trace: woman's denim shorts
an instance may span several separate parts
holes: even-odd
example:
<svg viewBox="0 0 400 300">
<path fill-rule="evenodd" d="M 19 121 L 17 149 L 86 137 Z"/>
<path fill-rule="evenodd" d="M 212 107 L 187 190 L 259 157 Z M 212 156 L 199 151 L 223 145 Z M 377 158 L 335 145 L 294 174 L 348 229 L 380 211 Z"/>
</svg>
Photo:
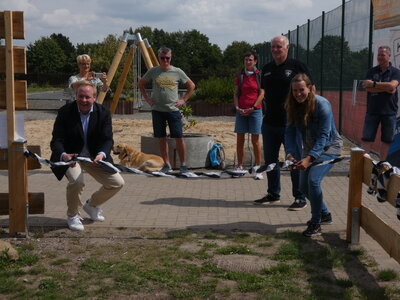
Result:
<svg viewBox="0 0 400 300">
<path fill-rule="evenodd" d="M 259 109 L 258 110 L 254 110 L 251 114 L 247 116 L 244 116 L 240 115 L 237 111 L 236 116 L 235 129 L 234 133 L 244 133 L 257 134 L 261 134 L 262 116 L 262 111 L 263 110 Z"/>
</svg>

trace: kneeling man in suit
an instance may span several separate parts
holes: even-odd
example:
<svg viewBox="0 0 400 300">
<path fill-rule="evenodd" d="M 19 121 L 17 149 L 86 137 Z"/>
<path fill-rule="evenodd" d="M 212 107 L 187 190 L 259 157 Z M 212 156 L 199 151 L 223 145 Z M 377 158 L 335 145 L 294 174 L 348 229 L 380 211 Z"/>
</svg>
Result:
<svg viewBox="0 0 400 300">
<path fill-rule="evenodd" d="M 94 192 L 84 204 L 83 209 L 93 221 L 105 221 L 99 206 L 116 194 L 124 186 L 124 181 L 119 173 L 111 173 L 100 167 L 99 161 L 104 160 L 112 163 L 112 158 L 110 154 L 113 144 L 112 122 L 110 112 L 104 107 L 96 102 L 96 87 L 87 81 L 80 81 L 76 90 L 76 100 L 60 108 L 55 121 L 50 145 L 52 150 L 51 161 L 55 162 L 62 161 L 70 161 L 77 156 L 90 158 L 94 163 L 78 162 L 69 166 L 52 168 L 53 172 L 60 181 L 65 174 L 68 181 L 66 190 L 68 225 L 71 230 L 80 231 L 84 230 L 79 210 L 82 206 L 81 197 L 84 186 L 83 169 L 102 185 L 98 191 Z"/>
</svg>

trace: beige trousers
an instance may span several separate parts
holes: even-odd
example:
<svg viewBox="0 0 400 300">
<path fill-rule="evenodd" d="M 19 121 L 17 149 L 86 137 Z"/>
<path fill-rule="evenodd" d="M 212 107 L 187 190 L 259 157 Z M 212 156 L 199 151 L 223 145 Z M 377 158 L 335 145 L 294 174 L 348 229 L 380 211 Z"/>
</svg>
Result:
<svg viewBox="0 0 400 300">
<path fill-rule="evenodd" d="M 81 196 L 85 185 L 84 180 L 84 174 L 82 170 L 86 171 L 90 175 L 98 182 L 102 185 L 99 190 L 93 193 L 89 200 L 90 206 L 98 206 L 104 203 L 117 193 L 124 185 L 124 181 L 121 175 L 118 173 L 113 174 L 106 171 L 99 166 L 96 166 L 91 163 L 83 162 L 78 162 L 75 166 L 68 169 L 65 175 L 69 182 L 66 188 L 66 196 L 68 209 L 66 214 L 70 217 L 79 214 L 79 210 L 82 206 Z"/>
</svg>

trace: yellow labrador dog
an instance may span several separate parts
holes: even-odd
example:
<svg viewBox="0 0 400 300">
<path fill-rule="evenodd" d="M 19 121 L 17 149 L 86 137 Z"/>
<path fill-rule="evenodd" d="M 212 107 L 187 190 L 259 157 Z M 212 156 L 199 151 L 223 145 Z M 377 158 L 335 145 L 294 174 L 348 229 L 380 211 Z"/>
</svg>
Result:
<svg viewBox="0 0 400 300">
<path fill-rule="evenodd" d="M 138 151 L 123 143 L 119 143 L 113 147 L 113 153 L 118 156 L 120 160 L 119 164 L 129 168 L 135 168 L 147 172 L 152 172 L 159 171 L 163 167 L 164 163 L 163 159 L 160 156 L 152 154 L 148 154 Z"/>
</svg>

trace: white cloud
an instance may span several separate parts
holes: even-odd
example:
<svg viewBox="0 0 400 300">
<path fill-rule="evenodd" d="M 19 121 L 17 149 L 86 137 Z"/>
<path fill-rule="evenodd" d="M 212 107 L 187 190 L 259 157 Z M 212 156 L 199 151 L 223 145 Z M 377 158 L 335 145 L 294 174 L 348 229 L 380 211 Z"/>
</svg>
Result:
<svg viewBox="0 0 400 300">
<path fill-rule="evenodd" d="M 272 12 L 281 12 L 291 10 L 298 8 L 300 9 L 307 8 L 311 8 L 312 6 L 312 1 L 310 0 L 282 0 L 278 1 L 274 0 L 269 0 L 265 1 L 261 0 L 255 0 L 257 1 L 253 2 L 251 6 L 257 5 L 256 6 L 258 11 L 260 9 L 267 12 L 269 11 Z"/>
<path fill-rule="evenodd" d="M 40 10 L 33 4 L 28 0 L 2 0 L 0 4 L 0 10 L 24 11 L 27 15 L 31 16 L 40 15 Z"/>
<path fill-rule="evenodd" d="M 57 9 L 50 13 L 43 14 L 42 20 L 46 25 L 51 26 L 57 27 L 72 26 L 77 26 L 81 27 L 83 25 L 92 24 L 95 26 L 93 23 L 97 18 L 94 14 L 82 13 L 72 13 L 67 9 L 63 8 L 61 9 Z"/>
</svg>

